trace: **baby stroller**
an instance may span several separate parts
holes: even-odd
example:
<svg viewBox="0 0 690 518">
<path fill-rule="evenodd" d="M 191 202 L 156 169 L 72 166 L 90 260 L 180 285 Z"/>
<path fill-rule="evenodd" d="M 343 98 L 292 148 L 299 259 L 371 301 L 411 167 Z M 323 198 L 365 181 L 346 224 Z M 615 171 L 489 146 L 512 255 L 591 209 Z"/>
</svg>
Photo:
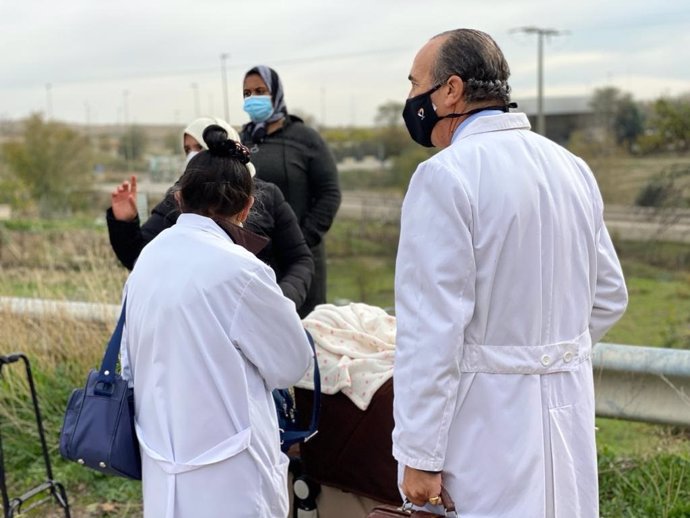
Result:
<svg viewBox="0 0 690 518">
<path fill-rule="evenodd" d="M 70 511 L 67 496 L 63 485 L 53 479 L 53 475 L 43 427 L 34 383 L 28 358 L 21 352 L 8 355 L 0 355 L 0 378 L 4 366 L 23 360 L 32 400 L 35 417 L 45 465 L 46 481 L 18 496 L 10 499 L 6 483 L 5 459 L 2 447 L 2 436 L 0 432 L 0 492 L 2 496 L 3 511 L 3 518 L 9 518 L 22 515 L 26 512 L 39 506 L 48 501 L 53 500 L 63 509 L 66 518 L 70 518 Z"/>
<path fill-rule="evenodd" d="M 392 355 L 395 337 L 395 319 L 383 309 L 361 303 L 351 303 L 345 306 L 321 305 L 304 320 L 305 327 L 314 334 L 325 369 L 324 380 L 328 386 L 321 398 L 321 409 L 318 435 L 300 445 L 300 472 L 293 485 L 294 495 L 303 500 L 296 503 L 294 518 L 363 518 L 374 507 L 381 504 L 402 505 L 401 497 L 397 484 L 397 464 L 392 455 L 393 407 L 393 380 L 377 377 L 377 389 L 373 393 L 362 386 L 361 396 L 368 399 L 367 404 L 357 403 L 331 381 L 342 375 L 351 382 L 348 364 L 358 362 L 358 376 L 371 366 L 372 372 L 392 374 Z M 299 416 L 307 416 L 313 409 L 313 391 L 308 383 L 294 391 Z M 310 513 L 298 506 L 309 502 Z"/>
<path fill-rule="evenodd" d="M 379 388 L 366 411 L 359 410 L 344 394 L 322 395 L 319 434 L 309 441 L 300 445 L 301 456 L 300 477 L 295 479 L 294 493 L 301 493 L 312 501 L 313 514 L 295 512 L 294 518 L 318 518 L 322 511 L 325 518 L 362 516 L 375 505 L 386 504 L 401 506 L 402 502 L 397 484 L 397 463 L 392 456 L 393 400 L 393 384 L 391 378 Z M 301 413 L 308 414 L 311 409 L 313 396 L 310 390 L 296 389 L 297 407 Z"/>
</svg>

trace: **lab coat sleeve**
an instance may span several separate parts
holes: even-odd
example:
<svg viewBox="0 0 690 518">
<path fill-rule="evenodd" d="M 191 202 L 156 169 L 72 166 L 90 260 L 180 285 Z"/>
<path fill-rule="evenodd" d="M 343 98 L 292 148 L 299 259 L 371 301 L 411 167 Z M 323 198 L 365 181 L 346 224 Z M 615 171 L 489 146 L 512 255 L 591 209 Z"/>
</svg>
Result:
<svg viewBox="0 0 690 518">
<path fill-rule="evenodd" d="M 606 226 L 602 224 L 597 245 L 597 268 L 596 285 L 589 327 L 593 345 L 597 343 L 604 335 L 622 316 L 627 306 L 628 296 L 622 269 Z"/>
<path fill-rule="evenodd" d="M 584 160 L 576 157 L 576 163 L 590 187 L 590 192 L 593 203 L 593 209 L 596 220 L 596 274 L 589 328 L 592 343 L 594 346 L 620 318 L 623 314 L 627 306 L 628 296 L 622 270 L 614 247 L 604 221 L 604 203 L 594 175 Z"/>
<path fill-rule="evenodd" d="M 295 308 L 294 303 L 284 296 L 276 283 L 273 272 L 267 267 L 258 268 L 242 293 L 238 309 L 232 324 L 236 345 L 242 353 L 258 370 L 269 389 L 290 387 L 302 378 L 307 369 L 311 366 L 313 354 L 304 329 Z"/>
<path fill-rule="evenodd" d="M 402 209 L 400 239 L 396 264 L 395 289 L 397 335 L 394 377 L 394 410 L 393 455 L 400 463 L 417 469 L 439 471 L 443 469 L 450 425 L 454 415 L 460 380 L 460 368 L 465 330 L 474 312 L 476 271 L 472 240 L 472 213 L 468 196 L 459 179 L 446 169 L 423 162 L 412 178 Z"/>
</svg>

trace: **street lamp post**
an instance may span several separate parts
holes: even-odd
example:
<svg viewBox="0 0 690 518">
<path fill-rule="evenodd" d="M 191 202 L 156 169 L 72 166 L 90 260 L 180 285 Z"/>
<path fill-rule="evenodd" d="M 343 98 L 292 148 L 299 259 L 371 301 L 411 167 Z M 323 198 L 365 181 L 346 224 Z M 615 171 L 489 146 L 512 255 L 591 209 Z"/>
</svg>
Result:
<svg viewBox="0 0 690 518">
<path fill-rule="evenodd" d="M 321 124 L 325 129 L 326 123 L 326 90 L 325 86 L 321 86 L 320 92 L 321 94 Z"/>
<path fill-rule="evenodd" d="M 194 97 L 195 116 L 198 118 L 201 115 L 199 93 L 199 88 L 198 84 L 195 82 L 190 84 L 193 91 Z"/>
<path fill-rule="evenodd" d="M 530 34 L 537 34 L 538 38 L 537 58 L 538 62 L 537 115 L 537 132 L 545 137 L 546 133 L 546 125 L 544 109 L 544 94 L 543 51 L 543 41 L 545 36 L 556 36 L 564 32 L 553 29 L 545 29 L 532 26 L 527 26 L 515 30 Z"/>
<path fill-rule="evenodd" d="M 223 53 L 220 55 L 221 63 L 222 83 L 223 89 L 223 99 L 225 120 L 229 122 L 230 118 L 229 116 L 228 97 L 227 72 L 226 62 L 229 57 L 229 53 Z"/>
<path fill-rule="evenodd" d="M 128 124 L 128 101 L 129 91 L 125 89 L 122 94 L 123 96 L 123 123 L 125 127 L 126 128 Z"/>
<path fill-rule="evenodd" d="M 50 83 L 45 84 L 46 90 L 46 119 L 51 119 L 52 117 L 52 110 L 53 112 L 52 103 L 52 94 L 51 96 L 52 84 Z"/>
<path fill-rule="evenodd" d="M 125 140 L 124 143 L 126 159 L 128 174 L 131 174 L 132 166 L 133 144 L 132 140 L 133 136 L 131 129 L 128 126 L 129 122 L 128 111 L 129 108 L 128 103 L 129 91 L 125 89 L 123 92 L 123 116 L 124 136 Z"/>
<path fill-rule="evenodd" d="M 91 112 L 90 105 L 88 101 L 84 101 L 85 117 L 85 119 L 87 134 L 90 127 L 91 121 Z"/>
</svg>

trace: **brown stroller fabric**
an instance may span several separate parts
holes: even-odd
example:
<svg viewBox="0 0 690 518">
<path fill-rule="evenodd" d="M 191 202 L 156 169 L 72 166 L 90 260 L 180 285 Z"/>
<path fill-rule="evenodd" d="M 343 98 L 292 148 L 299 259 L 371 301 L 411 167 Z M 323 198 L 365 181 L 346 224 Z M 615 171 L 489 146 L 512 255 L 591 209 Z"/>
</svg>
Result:
<svg viewBox="0 0 690 518">
<path fill-rule="evenodd" d="M 397 483 L 397 464 L 392 455 L 393 407 L 393 379 L 388 379 L 376 393 L 367 409 L 363 412 L 346 396 L 340 392 L 333 395 L 322 394 L 320 419 L 318 427 L 318 434 L 300 446 L 303 473 L 319 483 L 400 507 L 402 502 Z M 299 416 L 311 416 L 312 392 L 304 389 L 294 389 Z"/>
</svg>

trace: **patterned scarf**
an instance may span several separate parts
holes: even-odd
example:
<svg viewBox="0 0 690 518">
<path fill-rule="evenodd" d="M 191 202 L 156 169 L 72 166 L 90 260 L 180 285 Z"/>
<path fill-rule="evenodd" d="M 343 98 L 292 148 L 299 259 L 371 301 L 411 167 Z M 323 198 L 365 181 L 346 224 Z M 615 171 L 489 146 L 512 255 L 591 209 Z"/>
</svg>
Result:
<svg viewBox="0 0 690 518">
<path fill-rule="evenodd" d="M 283 86 L 279 77 L 275 70 L 267 66 L 261 65 L 250 69 L 245 75 L 245 80 L 248 75 L 258 74 L 267 86 L 270 92 L 274 112 L 266 121 L 258 123 L 250 122 L 242 128 L 242 132 L 245 139 L 250 136 L 252 142 L 256 144 L 261 143 L 264 139 L 267 133 L 267 126 L 271 123 L 278 121 L 287 116 L 288 113 L 284 98 Z"/>
</svg>

